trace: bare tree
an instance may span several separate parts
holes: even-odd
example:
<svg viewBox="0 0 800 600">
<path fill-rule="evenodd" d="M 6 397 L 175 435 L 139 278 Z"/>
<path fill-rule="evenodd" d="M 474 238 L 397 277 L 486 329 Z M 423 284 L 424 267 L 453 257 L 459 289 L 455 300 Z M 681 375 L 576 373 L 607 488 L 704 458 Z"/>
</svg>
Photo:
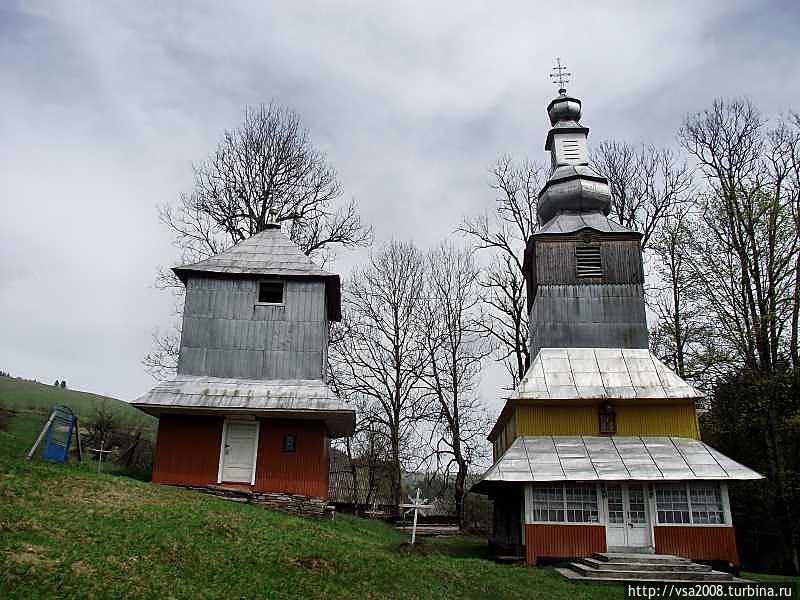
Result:
<svg viewBox="0 0 800 600">
<path fill-rule="evenodd" d="M 692 171 L 672 150 L 646 146 L 637 147 L 621 141 L 609 140 L 601 143 L 592 153 L 592 161 L 595 168 L 608 179 L 612 195 L 611 219 L 626 227 L 642 233 L 641 245 L 644 250 L 649 250 L 662 224 L 676 208 L 685 204 L 689 199 L 693 184 Z"/>
<path fill-rule="evenodd" d="M 428 394 L 436 400 L 431 410 L 433 418 L 432 445 L 439 467 L 437 471 L 448 485 L 453 471 L 455 475 L 453 486 L 456 515 L 461 523 L 467 476 L 471 467 L 487 453 L 483 439 L 489 424 L 488 415 L 478 395 L 477 385 L 482 362 L 492 351 L 481 329 L 479 271 L 471 252 L 443 243 L 427 256 L 426 298 L 420 305 L 425 347 L 428 357 L 424 381 Z"/>
<path fill-rule="evenodd" d="M 489 250 L 492 254 L 481 280 L 487 304 L 490 308 L 490 317 L 482 323 L 483 334 L 492 341 L 501 359 L 505 363 L 514 387 L 524 375 L 530 361 L 528 346 L 528 319 L 525 291 L 523 260 L 525 246 L 529 237 L 538 229 L 537 212 L 538 194 L 544 180 L 546 168 L 541 165 L 527 161 L 518 164 L 509 156 L 502 156 L 492 170 L 490 186 L 498 194 L 494 214 L 465 220 L 458 229 L 471 238 L 478 249 Z"/>
<path fill-rule="evenodd" d="M 367 265 L 354 271 L 344 288 L 343 301 L 345 330 L 341 341 L 331 348 L 330 358 L 333 370 L 338 373 L 338 384 L 343 394 L 363 399 L 369 411 L 369 418 L 380 426 L 375 430 L 388 436 L 392 474 L 392 492 L 394 503 L 399 505 L 402 489 L 402 475 L 409 452 L 408 442 L 415 433 L 416 426 L 426 413 L 420 385 L 427 358 L 419 323 L 419 306 L 425 283 L 423 257 L 413 245 L 394 241 L 371 255 Z"/>
<path fill-rule="evenodd" d="M 796 341 L 797 330 L 793 322 L 797 296 L 797 268 L 800 249 L 796 212 L 798 189 L 796 182 L 798 131 L 783 123 L 770 131 L 754 105 L 747 100 L 717 101 L 710 108 L 687 118 L 679 134 L 680 143 L 696 160 L 708 184 L 701 198 L 702 216 L 699 222 L 697 257 L 693 274 L 707 306 L 713 313 L 719 329 L 743 366 L 753 370 L 772 372 Z"/>
<path fill-rule="evenodd" d="M 693 259 L 692 250 L 696 245 L 694 237 L 694 227 L 696 216 L 687 208 L 677 211 L 664 221 L 652 246 L 654 261 L 654 275 L 657 282 L 654 297 L 650 304 L 658 319 L 650 337 L 651 346 L 655 354 L 675 371 L 681 378 L 690 380 L 700 385 L 719 375 L 722 368 L 731 363 L 731 357 L 718 342 L 714 325 L 703 305 L 693 275 Z"/>
<path fill-rule="evenodd" d="M 309 255 L 325 255 L 334 246 L 366 246 L 372 241 L 372 230 L 362 224 L 354 202 L 341 203 L 341 187 L 334 170 L 327 162 L 326 156 L 313 145 L 309 132 L 302 125 L 298 113 L 272 103 L 245 109 L 243 122 L 237 129 L 226 131 L 215 152 L 194 167 L 194 189 L 189 193 L 181 194 L 177 205 L 165 205 L 159 208 L 159 218 L 173 233 L 183 263 L 194 262 L 213 255 L 263 230 L 270 220 L 283 223 L 290 237 Z M 146 369 L 155 376 L 162 376 L 175 368 L 179 343 L 178 330 L 164 334 L 154 333 L 155 348 L 143 360 Z M 161 270 L 156 283 L 158 287 L 170 289 L 177 293 L 177 313 L 181 313 L 183 287 L 169 270 Z"/>
</svg>

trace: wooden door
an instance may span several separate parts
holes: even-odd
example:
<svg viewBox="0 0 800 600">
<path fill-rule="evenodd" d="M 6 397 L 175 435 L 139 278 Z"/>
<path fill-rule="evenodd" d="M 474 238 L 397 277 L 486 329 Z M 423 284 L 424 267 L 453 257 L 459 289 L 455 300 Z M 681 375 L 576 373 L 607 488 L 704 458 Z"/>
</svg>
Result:
<svg viewBox="0 0 800 600">
<path fill-rule="evenodd" d="M 225 482 L 253 484 L 254 472 L 256 461 L 256 451 L 258 439 L 258 423 L 254 421 L 226 421 L 222 452 L 222 459 L 221 480 Z"/>
</svg>

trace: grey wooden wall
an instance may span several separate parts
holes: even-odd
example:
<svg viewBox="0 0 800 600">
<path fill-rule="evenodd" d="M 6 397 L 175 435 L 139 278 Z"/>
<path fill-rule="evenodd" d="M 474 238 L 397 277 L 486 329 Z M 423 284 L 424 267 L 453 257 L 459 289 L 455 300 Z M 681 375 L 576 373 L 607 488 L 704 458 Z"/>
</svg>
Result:
<svg viewBox="0 0 800 600">
<path fill-rule="evenodd" d="M 530 313 L 529 349 L 533 357 L 541 347 L 589 347 L 648 348 L 648 335 L 643 290 L 644 279 L 640 246 L 637 239 L 596 239 L 592 242 L 600 246 L 603 276 L 595 278 L 576 278 L 575 247 L 584 244 L 578 235 L 576 239 L 537 240 L 529 277 L 535 282 L 532 287 L 534 295 Z"/>
<path fill-rule="evenodd" d="M 578 285 L 600 283 L 633 283 L 640 284 L 644 282 L 641 250 L 638 240 L 598 240 L 591 242 L 600 246 L 603 274 L 603 278 L 580 278 L 576 277 L 575 256 L 575 247 L 586 245 L 580 240 L 537 240 L 534 253 L 533 273 L 531 273 L 535 284 L 573 284 Z"/>
<path fill-rule="evenodd" d="M 258 281 L 192 277 L 187 282 L 178 372 L 184 374 L 234 378 L 265 379 L 322 379 L 325 368 L 327 330 L 324 283 L 320 281 L 286 280 L 284 291 L 284 304 L 280 306 L 258 305 Z"/>
</svg>

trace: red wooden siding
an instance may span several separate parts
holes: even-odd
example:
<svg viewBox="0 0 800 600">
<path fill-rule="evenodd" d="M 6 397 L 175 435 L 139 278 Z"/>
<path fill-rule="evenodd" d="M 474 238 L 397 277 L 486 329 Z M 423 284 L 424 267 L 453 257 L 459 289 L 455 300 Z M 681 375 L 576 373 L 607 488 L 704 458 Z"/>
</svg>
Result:
<svg viewBox="0 0 800 600">
<path fill-rule="evenodd" d="M 317 497 L 327 497 L 329 472 L 328 443 L 326 428 L 322 421 L 291 420 L 272 419 L 261 421 L 255 483 L 254 490 L 261 491 L 284 492 Z M 296 452 L 286 452 L 282 451 L 283 439 L 286 434 L 296 435 Z"/>
<path fill-rule="evenodd" d="M 159 417 L 158 435 L 153 464 L 152 481 L 158 483 L 181 485 L 205 485 L 217 482 L 219 458 L 223 421 L 223 417 L 175 415 L 164 414 Z"/>
<path fill-rule="evenodd" d="M 527 564 L 535 565 L 539 558 L 568 558 L 589 556 L 593 553 L 606 551 L 605 527 L 601 525 L 561 525 L 539 524 L 525 524 L 525 543 Z"/>
<path fill-rule="evenodd" d="M 720 561 L 724 560 L 736 566 L 740 565 L 735 536 L 735 531 L 733 527 L 704 527 L 682 526 L 656 526 L 654 530 L 655 536 L 655 549 L 657 553 L 677 555 L 694 560 Z"/>
</svg>

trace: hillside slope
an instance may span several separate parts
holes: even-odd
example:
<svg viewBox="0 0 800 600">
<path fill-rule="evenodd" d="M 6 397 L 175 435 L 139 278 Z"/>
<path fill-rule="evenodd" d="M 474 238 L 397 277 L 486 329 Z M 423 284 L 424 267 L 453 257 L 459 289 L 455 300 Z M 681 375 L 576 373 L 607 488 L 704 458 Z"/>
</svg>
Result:
<svg viewBox="0 0 800 600">
<path fill-rule="evenodd" d="M 486 558 L 486 541 L 473 538 L 457 538 L 424 544 L 421 550 L 409 551 L 403 536 L 384 524 L 340 515 L 334 522 L 307 520 L 192 492 L 94 472 L 89 466 L 49 464 L 21 459 L 35 426 L 32 417 L 17 417 L 8 432 L 0 432 L 0 598 L 110 597 L 119 598 L 404 598 L 545 598 L 549 599 L 620 598 L 621 588 L 568 583 L 551 570 L 499 565 Z"/>
<path fill-rule="evenodd" d="M 129 404 L 118 399 L 86 392 L 66 389 L 27 380 L 5 377 L 0 377 L 0 405 L 16 411 L 31 412 L 47 415 L 53 405 L 65 405 L 72 409 L 84 421 L 92 420 L 98 407 L 104 406 L 122 423 L 130 425 L 140 425 L 149 430 L 155 430 L 157 422 L 155 418 L 143 413 Z"/>
</svg>

